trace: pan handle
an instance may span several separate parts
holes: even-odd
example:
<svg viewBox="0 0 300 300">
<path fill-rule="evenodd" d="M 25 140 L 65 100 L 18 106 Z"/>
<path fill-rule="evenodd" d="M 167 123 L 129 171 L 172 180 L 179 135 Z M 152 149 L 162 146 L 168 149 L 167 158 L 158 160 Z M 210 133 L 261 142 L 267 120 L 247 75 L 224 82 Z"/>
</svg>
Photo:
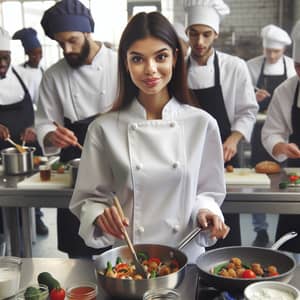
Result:
<svg viewBox="0 0 300 300">
<path fill-rule="evenodd" d="M 187 236 L 183 238 L 179 244 L 179 246 L 177 248 L 180 250 L 184 247 L 194 238 L 202 231 L 202 228 L 198 227 L 197 227 L 191 231 Z"/>
<path fill-rule="evenodd" d="M 289 232 L 285 234 L 276 241 L 271 247 L 271 249 L 276 250 L 278 250 L 279 247 L 286 242 L 291 239 L 296 237 L 298 234 L 297 232 L 291 231 L 293 232 Z"/>
</svg>

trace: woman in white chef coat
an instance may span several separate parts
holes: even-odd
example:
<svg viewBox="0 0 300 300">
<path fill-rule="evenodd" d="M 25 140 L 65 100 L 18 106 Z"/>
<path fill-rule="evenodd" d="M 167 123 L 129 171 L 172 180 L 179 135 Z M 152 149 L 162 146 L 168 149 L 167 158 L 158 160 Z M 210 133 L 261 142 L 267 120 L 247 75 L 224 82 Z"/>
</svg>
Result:
<svg viewBox="0 0 300 300">
<path fill-rule="evenodd" d="M 298 21 L 294 28 L 292 33 L 293 43 L 293 56 L 295 68 L 297 75 L 288 79 L 276 88 L 269 106 L 266 120 L 262 130 L 262 143 L 271 156 L 279 162 L 284 162 L 286 159 L 288 167 L 300 167 L 300 128 L 299 124 L 300 120 L 300 95 L 299 91 L 300 65 L 300 21 Z M 292 231 L 300 232 L 300 215 L 280 215 L 276 234 L 276 238 L 287 232 Z M 300 238 L 299 236 L 284 244 L 280 249 L 292 252 L 300 253 Z"/>
<path fill-rule="evenodd" d="M 291 40 L 287 32 L 277 26 L 271 24 L 262 28 L 261 33 L 263 44 L 263 55 L 253 58 L 247 62 L 253 85 L 256 90 L 256 99 L 259 105 L 259 112 L 265 114 L 275 89 L 280 83 L 296 74 L 293 60 L 284 54 L 286 47 L 291 44 Z M 268 153 L 263 146 L 261 142 L 261 131 L 264 121 L 258 120 L 254 127 L 251 139 L 251 164 L 254 168 L 257 163 L 266 160 L 274 160 Z M 261 213 L 257 214 L 253 214 L 252 219 L 254 230 L 257 234 L 252 246 L 264 247 L 269 243 L 269 239 L 267 231 L 268 227 L 268 224 L 266 220 L 266 214 Z"/>
<path fill-rule="evenodd" d="M 181 239 L 196 226 L 211 227 L 206 232 L 202 232 L 185 250 L 190 260 L 195 261 L 205 246 L 213 244 L 217 238 L 225 238 L 229 228 L 224 224 L 220 206 L 224 200 L 225 192 L 221 141 L 216 121 L 204 111 L 189 105 L 193 103 L 187 87 L 183 53 L 179 40 L 173 27 L 166 18 L 158 12 L 136 14 L 130 21 L 121 36 L 118 55 L 119 61 L 119 94 L 113 111 L 99 117 L 90 126 L 86 138 L 77 180 L 70 206 L 71 210 L 81 221 L 79 232 L 88 246 L 96 248 L 123 243 L 121 227 L 126 225 L 133 243 L 158 243 L 177 246 Z M 112 192 L 118 196 L 127 219 L 122 221 L 112 203 Z"/>
<path fill-rule="evenodd" d="M 191 53 L 187 59 L 188 71 L 188 83 L 197 99 L 200 106 L 214 117 L 218 123 L 223 144 L 223 160 L 225 164 L 230 164 L 238 168 L 237 148 L 239 141 L 243 138 L 250 142 L 252 129 L 256 119 L 257 108 L 258 108 L 255 97 L 246 63 L 240 58 L 217 51 L 213 47 L 214 41 L 218 38 L 220 21 L 225 15 L 229 14 L 229 7 L 221 0 L 185 0 L 185 6 L 187 13 L 187 26 L 186 31 L 190 41 Z M 218 242 L 216 246 L 241 245 L 239 214 L 225 214 L 226 223 L 232 228 L 226 240 Z"/>
</svg>

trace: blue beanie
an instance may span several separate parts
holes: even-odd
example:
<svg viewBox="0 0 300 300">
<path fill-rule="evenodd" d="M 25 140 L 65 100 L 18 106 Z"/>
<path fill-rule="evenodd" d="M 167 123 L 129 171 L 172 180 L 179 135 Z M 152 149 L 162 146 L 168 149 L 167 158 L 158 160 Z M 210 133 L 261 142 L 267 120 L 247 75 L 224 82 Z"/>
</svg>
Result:
<svg viewBox="0 0 300 300">
<path fill-rule="evenodd" d="M 87 32 L 89 33 L 94 31 L 94 21 L 92 17 L 89 9 L 83 5 L 80 1 L 76 0 L 63 0 L 58 2 L 52 7 L 45 11 L 41 23 L 46 35 L 52 39 L 54 39 L 54 34 L 60 32 L 68 32 L 72 31 Z"/>
<path fill-rule="evenodd" d="M 12 39 L 17 40 L 21 40 L 23 46 L 26 52 L 36 48 L 41 48 L 41 45 L 37 37 L 37 32 L 32 28 L 24 28 L 14 33 Z"/>
</svg>

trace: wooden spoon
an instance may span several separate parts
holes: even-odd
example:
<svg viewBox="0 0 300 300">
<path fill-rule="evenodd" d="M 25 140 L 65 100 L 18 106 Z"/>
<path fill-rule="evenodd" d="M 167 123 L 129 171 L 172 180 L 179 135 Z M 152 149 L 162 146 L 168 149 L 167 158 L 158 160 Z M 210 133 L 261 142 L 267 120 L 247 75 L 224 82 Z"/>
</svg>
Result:
<svg viewBox="0 0 300 300">
<path fill-rule="evenodd" d="M 17 144 L 12 140 L 9 138 L 5 139 L 14 146 L 15 146 L 17 150 L 21 153 L 25 153 L 26 151 L 26 149 L 21 145 Z"/>
<path fill-rule="evenodd" d="M 83 147 L 78 141 L 76 145 L 82 152 L 83 148 Z M 55 121 L 53 121 L 53 123 L 57 128 L 61 127 L 63 126 L 61 126 Z"/>
<path fill-rule="evenodd" d="M 125 228 L 124 227 L 124 231 L 122 231 L 125 237 L 125 239 L 130 250 L 132 254 L 133 258 L 133 262 L 135 266 L 137 274 L 140 274 L 143 278 L 147 278 L 147 273 L 144 268 L 139 261 L 136 253 L 132 243 Z M 113 194 L 114 205 L 115 205 L 122 220 L 123 218 L 124 220 L 124 214 L 121 206 L 119 200 L 115 194 Z"/>
</svg>

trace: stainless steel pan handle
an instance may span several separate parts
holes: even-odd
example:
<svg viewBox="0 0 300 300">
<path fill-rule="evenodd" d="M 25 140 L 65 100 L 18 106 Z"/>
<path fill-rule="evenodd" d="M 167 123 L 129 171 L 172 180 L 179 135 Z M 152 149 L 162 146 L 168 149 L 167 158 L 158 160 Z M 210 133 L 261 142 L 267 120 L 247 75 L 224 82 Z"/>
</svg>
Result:
<svg viewBox="0 0 300 300">
<path fill-rule="evenodd" d="M 285 234 L 276 241 L 271 247 L 271 249 L 276 250 L 278 250 L 279 247 L 289 240 L 296 237 L 298 234 L 299 233 L 293 231 Z"/>
</svg>

